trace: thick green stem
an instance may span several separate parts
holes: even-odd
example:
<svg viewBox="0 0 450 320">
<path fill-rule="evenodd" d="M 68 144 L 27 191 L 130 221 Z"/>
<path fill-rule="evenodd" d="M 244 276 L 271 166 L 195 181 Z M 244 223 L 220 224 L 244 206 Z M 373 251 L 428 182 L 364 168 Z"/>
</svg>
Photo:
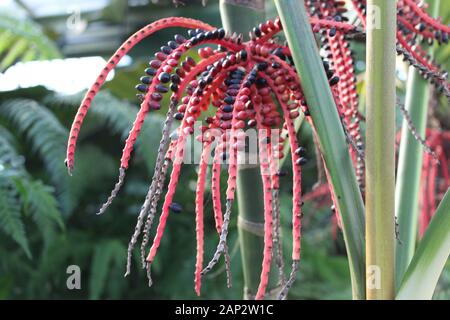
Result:
<svg viewBox="0 0 450 320">
<path fill-rule="evenodd" d="M 397 241 L 396 252 L 396 281 L 398 286 L 411 260 L 414 253 L 417 235 L 419 200 L 419 191 L 422 168 L 423 156 L 423 150 L 421 144 L 414 137 L 408 127 L 408 121 L 404 119 L 402 125 L 402 130 L 397 173 L 396 192 L 395 196 L 396 202 L 396 206 L 395 210 L 399 227 L 399 235 L 400 241 Z M 406 100 L 405 106 L 418 133 L 421 137 L 425 137 L 430 87 L 429 84 L 414 67 L 409 67 Z M 430 6 L 428 12 L 434 16 L 438 15 L 440 0 L 427 0 Z M 432 53 L 432 47 L 429 47 L 428 54 Z"/>
<path fill-rule="evenodd" d="M 238 181 L 237 188 L 239 212 L 238 228 L 245 283 L 244 298 L 252 298 L 256 293 L 260 279 L 261 265 L 263 257 L 264 241 L 264 230 L 261 229 L 264 222 L 263 189 L 260 171 L 258 166 L 241 166 L 238 173 Z M 254 0 L 250 1 L 236 0 L 220 0 L 220 10 L 223 27 L 228 31 L 232 32 L 241 33 L 245 36 L 256 26 L 265 20 L 264 4 L 264 0 Z M 274 287 L 269 285 L 268 291 Z"/>
<path fill-rule="evenodd" d="M 301 80 L 303 90 L 310 109 L 311 116 L 314 123 L 323 157 L 328 171 L 341 217 L 344 236 L 349 262 L 352 283 L 353 299 L 365 299 L 364 245 L 364 207 L 349 153 L 345 137 L 341 123 L 328 82 L 305 8 L 304 0 L 275 0 L 275 2 L 296 67 Z"/>
<path fill-rule="evenodd" d="M 450 254 L 450 189 L 449 189 L 440 204 L 428 227 L 406 272 L 397 295 L 396 299 L 417 300 L 431 299 L 440 275 Z"/>
<path fill-rule="evenodd" d="M 395 83 L 395 68 L 396 54 L 395 50 L 396 36 L 396 1 L 376 0 L 369 0 L 367 14 L 367 67 L 366 76 L 367 90 L 366 101 L 367 105 L 366 124 L 366 245 L 367 299 L 394 299 L 395 291 L 394 273 L 395 265 L 395 223 L 394 219 L 395 205 L 394 201 L 395 183 L 395 106 L 396 102 Z"/>
</svg>

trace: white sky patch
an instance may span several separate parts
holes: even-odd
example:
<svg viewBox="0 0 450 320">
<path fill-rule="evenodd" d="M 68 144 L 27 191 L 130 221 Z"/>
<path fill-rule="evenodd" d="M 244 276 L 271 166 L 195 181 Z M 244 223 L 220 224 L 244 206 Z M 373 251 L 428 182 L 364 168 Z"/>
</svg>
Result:
<svg viewBox="0 0 450 320">
<path fill-rule="evenodd" d="M 35 86 L 42 85 L 51 90 L 66 94 L 73 94 L 90 87 L 107 62 L 101 57 L 89 57 L 77 58 L 59 59 L 44 61 L 35 61 L 24 63 L 18 63 L 6 70 L 6 72 L 0 75 L 0 92 L 5 91 Z M 107 81 L 114 77 L 114 71 L 111 71 L 107 77 Z M 127 57 L 122 65 L 131 63 L 131 58 Z"/>
</svg>

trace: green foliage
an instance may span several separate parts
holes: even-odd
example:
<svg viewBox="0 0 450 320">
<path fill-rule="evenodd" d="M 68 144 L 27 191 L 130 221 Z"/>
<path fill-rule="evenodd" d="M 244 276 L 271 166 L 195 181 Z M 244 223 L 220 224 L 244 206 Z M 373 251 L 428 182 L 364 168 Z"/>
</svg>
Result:
<svg viewBox="0 0 450 320">
<path fill-rule="evenodd" d="M 21 216 L 20 203 L 18 198 L 19 196 L 11 180 L 4 176 L 0 176 L 0 227 L 3 232 L 10 236 L 13 240 L 19 244 L 29 258 L 31 258 L 31 253 L 24 226 Z"/>
<path fill-rule="evenodd" d="M 57 58 L 61 56 L 58 49 L 50 39 L 45 34 L 41 27 L 29 19 L 23 19 L 11 14 L 3 12 L 0 15 L 0 72 L 4 71 L 9 67 L 18 61 L 24 62 L 34 60 L 41 60 Z"/>
</svg>

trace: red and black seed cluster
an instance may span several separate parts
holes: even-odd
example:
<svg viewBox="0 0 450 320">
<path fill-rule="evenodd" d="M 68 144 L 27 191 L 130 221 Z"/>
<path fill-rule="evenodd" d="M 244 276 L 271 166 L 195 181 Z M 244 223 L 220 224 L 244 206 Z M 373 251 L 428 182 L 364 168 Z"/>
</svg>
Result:
<svg viewBox="0 0 450 320">
<path fill-rule="evenodd" d="M 258 140 L 258 153 L 264 191 L 264 254 L 260 284 L 255 295 L 258 300 L 264 298 L 269 276 L 274 243 L 279 243 L 276 218 L 279 207 L 278 191 L 280 178 L 284 175 L 277 166 L 278 160 L 286 156 L 284 143 L 289 143 L 293 169 L 292 252 L 292 270 L 288 279 L 284 279 L 279 271 L 282 288 L 278 296 L 283 299 L 295 278 L 300 256 L 301 219 L 302 215 L 301 168 L 307 163 L 306 150 L 300 146 L 296 136 L 294 121 L 303 112 L 309 122 L 314 126 L 309 110 L 315 107 L 305 100 L 288 45 L 277 43 L 276 35 L 283 30 L 279 19 L 266 21 L 250 31 L 250 40 L 245 42 L 242 35 L 215 28 L 199 21 L 176 17 L 159 20 L 136 32 L 117 50 L 84 98 L 75 119 L 68 142 L 67 163 L 69 170 L 73 169 L 76 142 L 81 125 L 92 101 L 108 74 L 131 48 L 144 38 L 163 28 L 180 27 L 189 29 L 186 37 L 178 34 L 155 54 L 136 88 L 141 106 L 125 144 L 121 160 L 119 181 L 101 211 L 105 211 L 122 186 L 133 148 L 148 112 L 164 108 L 165 95 L 170 94 L 168 109 L 157 154 L 154 176 L 137 220 L 136 228 L 128 246 L 127 275 L 130 271 L 133 249 L 143 229 L 144 233 L 141 249 L 143 262 L 151 284 L 150 269 L 159 248 L 170 212 L 179 213 L 183 210 L 174 200 L 182 166 L 187 140 L 194 132 L 196 121 L 202 121 L 206 111 L 211 112 L 201 127 L 201 134 L 197 138 L 205 148 L 201 155 L 195 205 L 196 211 L 197 256 L 195 271 L 195 291 L 200 294 L 202 277 L 224 256 L 230 285 L 227 236 L 235 194 L 239 152 L 246 150 L 244 129 L 255 128 L 266 134 Z M 350 149 L 362 184 L 363 164 L 360 151 L 363 147 L 360 131 L 355 72 L 347 35 L 361 33 L 361 29 L 348 23 L 344 1 L 311 1 L 306 2 L 311 10 L 310 20 L 313 31 L 321 35 L 325 72 L 345 130 L 350 140 L 355 140 Z M 432 31 L 434 39 L 445 43 L 448 36 L 447 27 L 432 19 L 412 0 L 400 0 L 408 8 L 407 17 L 413 13 L 419 16 L 409 21 L 414 24 L 413 30 L 403 21 L 398 36 L 401 53 L 445 90 L 449 87 L 444 74 L 417 49 L 415 31 L 426 39 Z M 203 206 L 209 148 L 214 151 L 211 186 L 216 229 L 219 235 L 219 243 L 211 261 L 203 267 Z M 225 210 L 223 214 L 220 190 L 221 165 L 224 161 L 227 165 L 228 186 L 225 196 Z M 155 235 L 148 251 L 151 227 L 161 198 L 163 203 Z M 363 24 L 365 24 L 365 1 L 352 0 Z M 188 54 L 197 49 L 200 58 L 197 62 Z M 276 139 L 268 133 L 277 129 L 282 138 Z M 165 177 L 170 175 L 166 187 Z"/>
</svg>

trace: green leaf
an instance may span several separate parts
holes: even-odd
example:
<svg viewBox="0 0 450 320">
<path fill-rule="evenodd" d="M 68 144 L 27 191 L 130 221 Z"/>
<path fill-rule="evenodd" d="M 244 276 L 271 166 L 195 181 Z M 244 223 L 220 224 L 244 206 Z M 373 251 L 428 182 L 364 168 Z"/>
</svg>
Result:
<svg viewBox="0 0 450 320">
<path fill-rule="evenodd" d="M 23 60 L 28 61 L 32 58 L 42 59 L 49 59 L 60 58 L 61 54 L 55 44 L 45 34 L 41 27 L 36 23 L 30 19 L 17 17 L 3 11 L 0 15 L 0 56 L 4 56 L 3 60 L 0 63 L 0 72 L 5 70 L 16 62 L 24 58 Z M 34 52 L 32 54 L 28 52 Z"/>
<path fill-rule="evenodd" d="M 450 254 L 450 187 L 447 191 L 430 223 L 424 236 L 420 242 L 418 247 L 406 272 L 396 297 L 399 300 L 420 300 L 431 299 L 440 275 Z"/>
<path fill-rule="evenodd" d="M 115 240 L 110 240 L 110 241 L 99 243 L 95 248 L 94 254 L 91 266 L 91 271 L 89 285 L 89 299 L 99 299 L 105 288 L 108 276 L 108 273 L 113 262 L 117 262 L 117 255 L 121 256 L 124 258 L 123 254 L 126 249 L 119 241 Z M 123 262 L 123 260 L 119 262 Z"/>
<path fill-rule="evenodd" d="M 0 230 L 11 237 L 24 251 L 28 258 L 32 257 L 25 230 L 21 217 L 21 209 L 18 197 L 18 193 L 10 179 L 0 174 Z"/>
</svg>

